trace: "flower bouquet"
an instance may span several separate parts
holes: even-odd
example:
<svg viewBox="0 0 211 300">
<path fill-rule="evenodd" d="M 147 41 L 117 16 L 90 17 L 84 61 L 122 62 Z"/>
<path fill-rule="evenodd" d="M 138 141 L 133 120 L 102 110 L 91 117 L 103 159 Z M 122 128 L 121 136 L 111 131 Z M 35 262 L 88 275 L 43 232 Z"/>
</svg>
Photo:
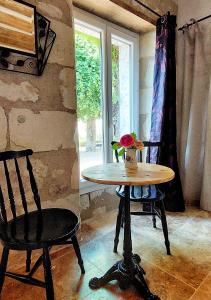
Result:
<svg viewBox="0 0 211 300">
<path fill-rule="evenodd" d="M 137 167 L 137 159 L 136 154 L 137 150 L 141 150 L 140 151 L 144 149 L 144 145 L 142 141 L 141 140 L 137 140 L 137 137 L 135 133 L 130 133 L 132 134 L 127 134 L 122 136 L 119 142 L 114 143 L 112 146 L 113 150 L 117 151 L 118 155 L 124 157 L 125 167 L 133 169 L 136 169 Z"/>
</svg>

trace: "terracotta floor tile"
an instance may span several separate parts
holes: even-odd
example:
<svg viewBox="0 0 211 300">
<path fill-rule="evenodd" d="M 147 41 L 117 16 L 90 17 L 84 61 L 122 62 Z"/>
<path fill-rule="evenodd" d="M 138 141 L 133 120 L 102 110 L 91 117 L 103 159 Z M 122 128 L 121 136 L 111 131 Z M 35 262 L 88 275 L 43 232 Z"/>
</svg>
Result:
<svg viewBox="0 0 211 300">
<path fill-rule="evenodd" d="M 139 300 L 143 299 L 134 289 L 130 289 L 124 292 L 120 290 L 118 286 L 110 284 L 105 288 L 102 288 L 99 290 L 92 293 L 85 298 L 85 300 L 124 300 L 126 299 L 131 300 Z"/>
<path fill-rule="evenodd" d="M 191 298 L 191 300 L 207 300 L 211 299 L 211 273 L 208 274 L 208 275 L 202 283 L 201 285 L 195 293 Z"/>
<path fill-rule="evenodd" d="M 89 242 L 90 241 L 96 238 L 102 237 L 111 231 L 115 229 L 115 223 L 117 212 L 117 210 L 113 210 L 112 212 L 108 212 L 102 215 L 99 214 L 99 215 L 94 218 L 83 221 L 78 237 L 81 243 Z"/>
<path fill-rule="evenodd" d="M 204 239 L 197 238 L 197 234 L 186 234 L 184 227 L 183 230 L 170 234 L 171 250 L 172 256 L 166 256 L 163 240 L 153 237 L 149 236 L 148 238 L 142 235 L 142 238 L 138 243 L 139 237 L 136 238 L 136 243 L 134 246 L 134 251 L 141 255 L 142 257 L 156 265 L 163 270 L 183 281 L 197 289 L 201 282 L 207 275 L 211 269 L 211 255 L 210 242 Z"/>
<path fill-rule="evenodd" d="M 83 299 L 92 292 L 88 285 L 89 280 L 93 277 L 100 275 L 100 271 L 93 265 L 86 260 L 85 263 L 86 275 L 81 275 L 80 269 L 77 263 L 73 250 L 70 249 L 69 253 L 56 258 L 57 259 L 52 259 L 52 269 L 56 299 L 61 300 L 68 300 Z M 15 281 L 10 279 L 6 279 L 6 280 L 2 296 L 2 300 L 13 300 L 13 296 L 17 300 L 23 300 L 22 296 L 24 293 L 24 300 L 30 300 L 34 299 L 45 300 L 45 290 L 40 288 L 28 286 Z M 37 272 L 35 277 L 43 281 L 43 268 L 41 267 Z M 22 268 L 22 274 L 24 271 Z"/>
<path fill-rule="evenodd" d="M 168 213 L 169 236 L 171 244 L 172 256 L 167 256 L 160 222 L 158 222 L 158 229 L 152 229 L 151 217 L 132 217 L 132 232 L 134 253 L 140 254 L 142 258 L 141 264 L 147 272 L 146 279 L 152 291 L 160 296 L 161 300 L 207 300 L 211 299 L 211 291 L 209 287 L 211 283 L 211 252 L 210 248 L 211 240 L 211 214 L 201 210 L 193 208 L 189 208 L 185 213 Z M 120 290 L 116 282 L 114 282 L 99 290 L 95 291 L 91 290 L 88 285 L 90 278 L 97 276 L 101 276 L 117 261 L 122 259 L 123 237 L 123 229 L 120 236 L 119 251 L 118 255 L 113 253 L 113 241 L 115 232 L 116 210 L 103 216 L 98 216 L 83 223 L 79 235 L 81 243 L 81 251 L 85 264 L 86 272 L 85 276 L 81 276 L 79 267 L 72 247 L 66 247 L 59 251 L 54 251 L 51 255 L 56 300 L 131 300 L 142 299 L 136 290 L 132 288 L 124 292 Z M 2 294 L 1 300 L 45 300 L 45 290 L 40 288 L 25 285 L 8 278 L 6 278 Z M 25 257 L 25 252 L 15 252 L 10 254 L 9 269 L 12 270 L 24 271 Z M 43 277 L 42 267 L 35 276 L 40 279 L 44 278 Z M 39 256 L 40 252 L 38 250 L 33 257 L 33 261 Z"/>
<path fill-rule="evenodd" d="M 172 299 L 173 300 L 185 300 L 189 299 L 191 295 L 195 292 L 195 289 L 165 272 L 156 266 L 147 261 L 143 260 L 141 264 L 144 268 L 147 273 L 146 278 L 152 291 L 160 296 L 162 300 Z M 89 245 L 88 247 L 89 251 L 94 253 L 95 260 L 91 261 L 101 270 L 101 276 L 117 261 L 122 259 L 122 255 L 106 251 L 106 247 L 112 242 L 113 243 L 112 233 L 104 236 L 103 240 L 96 242 L 96 248 L 98 245 L 99 252 L 97 253 L 93 244 L 94 249 Z M 134 299 L 132 300 L 140 299 L 140 295 L 133 290 L 128 290 L 126 293 L 121 291 L 118 287 L 118 285 L 112 285 L 102 291 L 96 292 L 92 294 L 94 298 L 92 299 L 111 299 L 108 297 L 111 297 L 110 292 L 112 295 L 112 299 Z M 135 244 L 138 246 L 139 241 Z"/>
<path fill-rule="evenodd" d="M 159 297 L 163 300 L 188 300 L 192 296 L 195 291 L 195 289 L 181 281 L 177 279 L 173 276 L 172 275 L 165 272 L 164 272 L 155 265 L 152 264 L 148 261 L 142 260 L 142 264 L 141 264 L 144 269 L 146 273 L 146 274 L 145 278 L 148 284 L 151 291 L 155 294 L 159 295 Z"/>
</svg>

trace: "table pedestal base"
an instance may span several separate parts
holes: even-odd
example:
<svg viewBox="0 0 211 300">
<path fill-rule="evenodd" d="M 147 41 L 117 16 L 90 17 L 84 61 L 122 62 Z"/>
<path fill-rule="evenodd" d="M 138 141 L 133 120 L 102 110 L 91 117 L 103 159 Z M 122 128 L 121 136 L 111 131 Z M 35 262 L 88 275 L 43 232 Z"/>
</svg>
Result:
<svg viewBox="0 0 211 300">
<path fill-rule="evenodd" d="M 92 289 L 98 289 L 110 282 L 110 281 L 117 280 L 119 284 L 119 287 L 124 290 L 129 288 L 133 284 L 136 288 L 138 290 L 145 300 L 159 300 L 161 299 L 157 296 L 152 294 L 150 291 L 144 278 L 145 272 L 141 266 L 139 264 L 141 261 L 140 257 L 136 254 L 132 256 L 132 264 L 130 264 L 130 268 L 128 269 L 125 265 L 124 260 L 117 262 L 103 277 L 99 278 L 94 278 L 90 280 L 89 284 Z"/>
</svg>

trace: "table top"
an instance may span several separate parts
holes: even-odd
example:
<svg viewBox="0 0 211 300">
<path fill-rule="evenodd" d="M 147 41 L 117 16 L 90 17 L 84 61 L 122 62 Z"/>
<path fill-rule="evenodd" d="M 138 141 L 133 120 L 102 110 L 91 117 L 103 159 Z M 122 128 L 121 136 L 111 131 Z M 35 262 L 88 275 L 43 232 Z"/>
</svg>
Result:
<svg viewBox="0 0 211 300">
<path fill-rule="evenodd" d="M 96 183 L 100 184 L 113 185 L 127 185 L 132 186 L 159 184 L 171 181 L 174 178 L 175 174 L 173 170 L 167 167 L 161 165 L 153 164 L 142 163 L 138 163 L 138 169 L 131 169 L 125 168 L 124 163 L 109 163 L 106 164 L 95 166 L 87 169 L 82 172 L 82 177 L 87 180 Z"/>
</svg>

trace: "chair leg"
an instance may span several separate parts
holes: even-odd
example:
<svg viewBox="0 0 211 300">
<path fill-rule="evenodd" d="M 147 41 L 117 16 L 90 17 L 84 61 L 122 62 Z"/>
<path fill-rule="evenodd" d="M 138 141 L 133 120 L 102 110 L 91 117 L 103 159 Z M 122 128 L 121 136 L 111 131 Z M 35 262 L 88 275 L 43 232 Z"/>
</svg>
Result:
<svg viewBox="0 0 211 300">
<path fill-rule="evenodd" d="M 152 216 L 153 228 L 156 228 L 156 216 L 154 215 Z M 152 202 L 151 206 L 152 210 L 151 210 L 153 214 L 155 211 L 154 212 L 155 202 Z"/>
<path fill-rule="evenodd" d="M 1 260 L 0 271 L 0 295 L 3 287 L 5 276 L 5 274 L 7 266 L 8 259 L 9 253 L 9 249 L 8 249 L 4 247 Z"/>
<path fill-rule="evenodd" d="M 125 220 L 124 206 L 122 207 L 122 211 L 121 224 L 121 228 L 124 228 Z"/>
<path fill-rule="evenodd" d="M 117 253 L 117 249 L 119 241 L 119 236 L 121 228 L 123 221 L 123 204 L 124 198 L 120 198 L 119 208 L 117 217 L 116 228 L 116 232 L 114 242 L 114 247 L 113 252 L 116 253 Z"/>
<path fill-rule="evenodd" d="M 27 254 L 26 265 L 26 273 L 29 273 L 31 268 L 31 257 L 32 251 L 31 250 L 27 250 Z"/>
<path fill-rule="evenodd" d="M 170 246 L 170 244 L 168 236 L 168 229 L 166 217 L 165 210 L 165 208 L 163 200 L 161 201 L 160 202 L 161 220 L 163 231 L 164 236 L 165 240 L 166 249 L 167 251 L 167 255 L 171 255 Z"/>
<path fill-rule="evenodd" d="M 85 270 L 82 257 L 81 254 L 80 247 L 76 236 L 73 236 L 71 240 L 72 240 L 73 245 L 76 255 L 78 259 L 78 263 L 81 269 L 81 273 L 84 274 L 85 274 Z"/>
<path fill-rule="evenodd" d="M 46 246 L 46 248 L 43 248 L 43 263 L 45 279 L 46 290 L 46 294 L 47 300 L 54 300 L 54 291 L 52 275 L 51 270 L 51 262 L 49 254 L 49 250 Z"/>
</svg>

